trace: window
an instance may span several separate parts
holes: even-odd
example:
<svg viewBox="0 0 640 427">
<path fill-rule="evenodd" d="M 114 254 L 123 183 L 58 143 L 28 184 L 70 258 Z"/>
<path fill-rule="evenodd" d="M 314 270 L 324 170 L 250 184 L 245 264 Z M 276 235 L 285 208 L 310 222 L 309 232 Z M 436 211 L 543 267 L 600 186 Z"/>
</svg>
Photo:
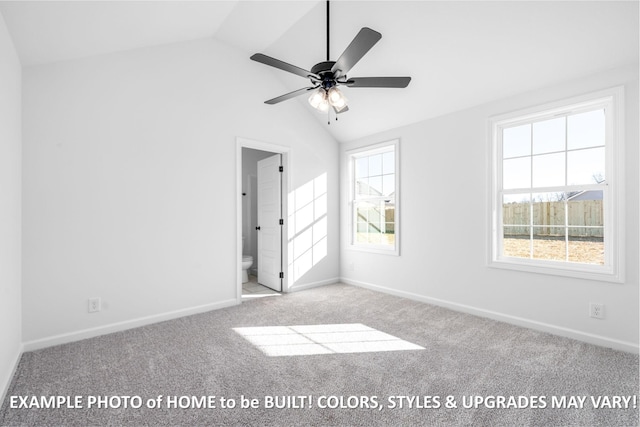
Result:
<svg viewBox="0 0 640 427">
<path fill-rule="evenodd" d="M 623 228 L 621 212 L 623 168 L 622 145 L 622 88 L 611 90 L 527 111 L 490 119 L 493 155 L 492 172 L 491 253 L 490 264 L 493 266 L 611 281 L 621 281 L 622 268 Z"/>
<path fill-rule="evenodd" d="M 348 152 L 348 159 L 350 179 L 351 229 L 351 247 L 364 250 L 384 253 L 399 254 L 398 201 L 398 141 L 393 141 Z"/>
</svg>

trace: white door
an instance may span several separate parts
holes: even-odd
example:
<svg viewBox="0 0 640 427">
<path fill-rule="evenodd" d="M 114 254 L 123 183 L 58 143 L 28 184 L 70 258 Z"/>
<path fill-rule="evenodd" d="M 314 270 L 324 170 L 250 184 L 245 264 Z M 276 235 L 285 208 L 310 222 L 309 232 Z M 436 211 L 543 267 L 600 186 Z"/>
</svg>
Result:
<svg viewBox="0 0 640 427">
<path fill-rule="evenodd" d="M 281 248 L 282 236 L 282 228 L 280 221 L 282 217 L 281 209 L 281 155 L 278 154 L 257 162 L 257 179 L 258 183 L 257 198 L 258 224 L 257 228 L 258 254 L 258 283 L 278 291 L 282 291 L 282 280 L 280 276 L 282 269 L 282 252 Z"/>
</svg>

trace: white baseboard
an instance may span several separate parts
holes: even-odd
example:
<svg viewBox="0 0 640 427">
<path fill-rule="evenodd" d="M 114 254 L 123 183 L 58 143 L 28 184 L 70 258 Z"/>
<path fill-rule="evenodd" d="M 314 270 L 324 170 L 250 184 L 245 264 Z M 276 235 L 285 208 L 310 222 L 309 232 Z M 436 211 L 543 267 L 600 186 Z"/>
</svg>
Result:
<svg viewBox="0 0 640 427">
<path fill-rule="evenodd" d="M 23 351 L 31 351 L 53 346 L 95 337 L 111 333 L 118 332 L 134 328 L 164 321 L 228 307 L 239 304 L 238 299 L 232 299 L 219 302 L 153 315 L 97 327 L 77 331 L 44 338 L 23 343 Z"/>
<path fill-rule="evenodd" d="M 308 283 L 297 285 L 299 284 L 294 284 L 293 286 L 289 287 L 288 292 L 296 292 L 317 287 L 338 283 L 340 282 L 340 278 L 335 278 L 320 281 Z"/>
<path fill-rule="evenodd" d="M 4 402 L 6 397 L 9 390 L 10 385 L 15 375 L 19 362 L 24 351 L 24 345 L 20 344 L 18 348 L 17 354 L 16 354 L 11 368 L 8 373 L 8 376 L 0 379 L 0 406 Z"/>
<path fill-rule="evenodd" d="M 397 290 L 390 288 L 365 282 L 357 281 L 345 278 L 341 278 L 342 283 L 348 284 L 369 289 L 446 308 L 456 311 L 491 319 L 527 328 L 573 339 L 591 344 L 631 353 L 638 354 L 640 351 L 639 345 L 633 343 L 609 338 L 572 329 L 505 314 L 436 298 L 429 297 L 409 292 Z"/>
</svg>

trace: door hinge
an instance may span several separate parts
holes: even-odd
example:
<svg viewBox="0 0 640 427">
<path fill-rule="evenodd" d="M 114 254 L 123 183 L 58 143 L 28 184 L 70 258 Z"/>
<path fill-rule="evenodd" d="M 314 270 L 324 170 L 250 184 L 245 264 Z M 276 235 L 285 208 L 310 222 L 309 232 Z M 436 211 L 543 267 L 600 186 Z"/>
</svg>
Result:
<svg viewBox="0 0 640 427">
<path fill-rule="evenodd" d="M 283 219 L 279 219 L 279 225 L 284 225 L 284 220 Z"/>
<path fill-rule="evenodd" d="M 283 172 L 283 166 L 279 166 L 279 172 Z"/>
<path fill-rule="evenodd" d="M 282 272 L 279 273 L 279 278 L 282 279 L 284 278 L 284 273 Z"/>
</svg>

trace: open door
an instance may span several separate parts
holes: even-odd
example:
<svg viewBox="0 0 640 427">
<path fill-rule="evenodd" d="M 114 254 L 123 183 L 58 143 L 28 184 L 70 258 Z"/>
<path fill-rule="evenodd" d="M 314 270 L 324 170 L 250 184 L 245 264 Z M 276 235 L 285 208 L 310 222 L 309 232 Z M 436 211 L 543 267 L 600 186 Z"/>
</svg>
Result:
<svg viewBox="0 0 640 427">
<path fill-rule="evenodd" d="M 280 292 L 282 291 L 282 226 L 281 179 L 282 174 L 281 159 L 281 154 L 277 154 L 257 162 L 257 179 L 258 183 L 257 194 L 257 216 L 258 224 L 257 228 L 258 266 L 258 283 Z"/>
</svg>

